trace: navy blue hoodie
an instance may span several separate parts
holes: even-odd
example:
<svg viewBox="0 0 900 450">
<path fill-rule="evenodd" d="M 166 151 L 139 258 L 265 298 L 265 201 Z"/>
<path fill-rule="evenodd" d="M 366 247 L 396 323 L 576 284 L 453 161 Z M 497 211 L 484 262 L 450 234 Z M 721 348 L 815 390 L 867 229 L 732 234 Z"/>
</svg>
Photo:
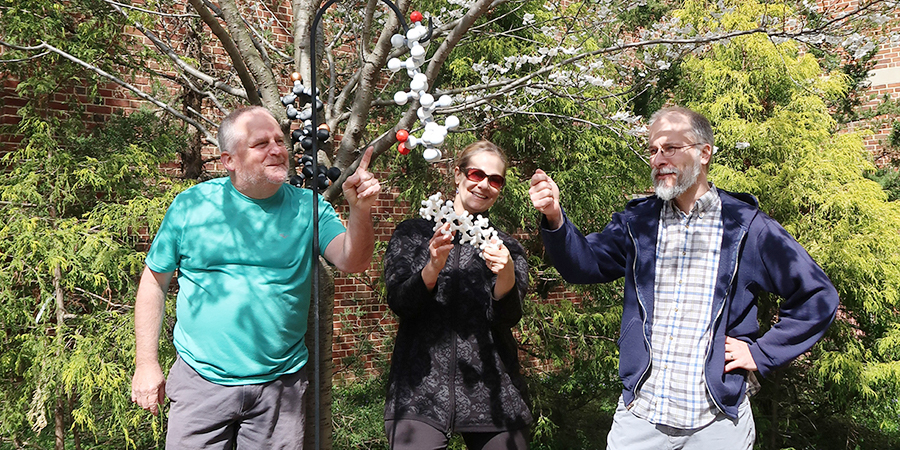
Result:
<svg viewBox="0 0 900 450">
<path fill-rule="evenodd" d="M 735 194 L 717 190 L 722 202 L 723 237 L 712 311 L 713 334 L 706 356 L 705 378 L 710 394 L 721 411 L 734 419 L 746 389 L 746 370 L 725 371 L 724 343 L 727 335 L 747 342 L 760 375 L 765 376 L 807 351 L 822 337 L 835 316 L 839 301 L 838 294 L 830 280 L 799 243 L 776 221 L 760 211 L 755 198 L 748 194 Z M 653 317 L 657 238 L 660 214 L 664 201 L 653 196 L 629 202 L 624 211 L 615 214 L 603 231 L 585 236 L 566 218 L 558 230 L 549 230 L 545 217 L 542 232 L 544 246 L 557 270 L 568 282 L 582 284 L 610 282 L 624 276 L 623 316 L 618 343 L 620 351 L 619 371 L 623 386 L 623 401 L 628 406 L 634 399 L 636 390 L 649 374 L 651 321 Z M 763 291 L 782 296 L 777 324 L 760 336 L 757 315 L 757 295 Z"/>
</svg>

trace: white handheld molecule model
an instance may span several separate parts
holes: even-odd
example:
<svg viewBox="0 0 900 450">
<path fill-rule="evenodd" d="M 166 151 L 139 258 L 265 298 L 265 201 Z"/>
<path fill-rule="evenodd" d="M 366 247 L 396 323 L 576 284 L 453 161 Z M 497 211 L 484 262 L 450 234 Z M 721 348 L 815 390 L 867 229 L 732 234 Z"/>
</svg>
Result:
<svg viewBox="0 0 900 450">
<path fill-rule="evenodd" d="M 451 200 L 442 201 L 442 195 L 439 191 L 421 202 L 422 206 L 419 210 L 420 217 L 435 221 L 434 232 L 446 223 L 450 224 L 449 230 L 442 230 L 445 235 L 459 230 L 461 237 L 459 241 L 463 244 L 469 244 L 479 249 L 479 256 L 484 259 L 483 250 L 490 248 L 498 249 L 500 245 L 498 233 L 489 223 L 488 219 L 479 214 L 475 218 L 466 211 L 459 215 L 455 211 Z"/>
<path fill-rule="evenodd" d="M 423 157 L 427 162 L 434 162 L 441 158 L 442 154 L 438 147 L 443 143 L 449 131 L 459 126 L 459 118 L 453 115 L 447 116 L 444 125 L 437 124 L 432 116 L 434 110 L 439 107 L 447 107 L 452 105 L 452 98 L 448 95 L 443 95 L 436 99 L 429 93 L 427 76 L 418 69 L 425 61 L 426 49 L 431 32 L 422 24 L 423 16 L 418 10 L 410 13 L 410 20 L 414 25 L 404 35 L 396 34 L 392 36 L 391 43 L 394 48 L 408 47 L 411 56 L 404 61 L 392 57 L 387 64 L 388 69 L 395 73 L 405 68 L 411 80 L 409 92 L 399 91 L 394 96 L 394 102 L 401 106 L 412 100 L 419 100 L 420 106 L 417 111 L 417 116 L 424 126 L 424 130 L 420 137 L 413 136 L 406 130 L 397 130 L 396 137 L 399 142 L 398 152 L 405 155 L 418 145 L 424 146 Z"/>
</svg>

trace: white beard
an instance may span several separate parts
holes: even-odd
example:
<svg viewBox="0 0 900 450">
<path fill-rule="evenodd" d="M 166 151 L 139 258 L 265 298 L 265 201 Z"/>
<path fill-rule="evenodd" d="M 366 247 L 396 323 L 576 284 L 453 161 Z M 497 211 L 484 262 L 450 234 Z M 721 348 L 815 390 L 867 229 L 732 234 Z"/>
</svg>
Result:
<svg viewBox="0 0 900 450">
<path fill-rule="evenodd" d="M 690 165 L 682 172 L 675 168 L 667 168 L 660 170 L 654 168 L 651 173 L 652 178 L 656 195 L 661 199 L 667 201 L 677 198 L 695 184 L 698 178 L 701 168 L 701 164 L 699 159 L 695 159 L 694 164 Z M 676 182 L 674 186 L 667 186 L 664 181 L 657 180 L 657 174 L 668 174 L 673 172 L 676 176 Z"/>
</svg>

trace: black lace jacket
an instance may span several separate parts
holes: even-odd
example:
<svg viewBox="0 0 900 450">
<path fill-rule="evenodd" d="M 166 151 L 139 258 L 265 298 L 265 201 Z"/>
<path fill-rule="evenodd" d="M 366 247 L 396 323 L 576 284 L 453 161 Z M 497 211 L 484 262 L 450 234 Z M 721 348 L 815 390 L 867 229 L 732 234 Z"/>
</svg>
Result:
<svg viewBox="0 0 900 450">
<path fill-rule="evenodd" d="M 411 419 L 425 422 L 442 431 L 479 432 L 511 430 L 526 427 L 532 420 L 524 380 L 519 371 L 517 348 L 511 329 L 521 318 L 523 301 L 527 286 L 527 264 L 522 246 L 506 233 L 498 232 L 514 261 L 516 285 L 503 299 L 494 300 L 492 294 L 495 277 L 473 246 L 456 242 L 432 292 L 428 291 L 420 274 L 429 258 L 428 243 L 433 234 L 434 222 L 423 219 L 413 219 L 402 222 L 395 230 L 384 257 L 388 304 L 400 321 L 392 359 L 385 410 L 385 420 Z"/>
</svg>

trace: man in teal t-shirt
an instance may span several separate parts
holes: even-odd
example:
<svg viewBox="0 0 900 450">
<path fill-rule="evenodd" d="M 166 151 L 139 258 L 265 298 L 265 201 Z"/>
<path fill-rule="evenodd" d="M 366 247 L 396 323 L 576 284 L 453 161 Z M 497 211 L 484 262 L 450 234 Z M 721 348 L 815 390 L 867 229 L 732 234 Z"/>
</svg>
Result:
<svg viewBox="0 0 900 450">
<path fill-rule="evenodd" d="M 148 253 L 135 304 L 136 368 L 132 383 L 132 400 L 155 415 L 168 393 L 170 404 L 167 448 L 302 448 L 308 352 L 304 340 L 310 303 L 310 273 L 318 255 L 311 255 L 313 192 L 286 184 L 289 155 L 282 142 L 283 133 L 274 117 L 263 107 L 251 107 L 234 111 L 219 125 L 220 158 L 230 176 L 201 183 L 179 194 L 170 206 Z M 350 209 L 346 230 L 332 206 L 318 199 L 320 253 L 342 272 L 357 272 L 367 269 L 375 247 L 371 211 L 381 186 L 367 169 L 372 149 L 367 150 L 356 172 L 341 185 Z M 175 270 L 179 271 L 174 342 L 179 357 L 165 380 L 159 363 L 157 350 L 166 292 Z"/>
</svg>

